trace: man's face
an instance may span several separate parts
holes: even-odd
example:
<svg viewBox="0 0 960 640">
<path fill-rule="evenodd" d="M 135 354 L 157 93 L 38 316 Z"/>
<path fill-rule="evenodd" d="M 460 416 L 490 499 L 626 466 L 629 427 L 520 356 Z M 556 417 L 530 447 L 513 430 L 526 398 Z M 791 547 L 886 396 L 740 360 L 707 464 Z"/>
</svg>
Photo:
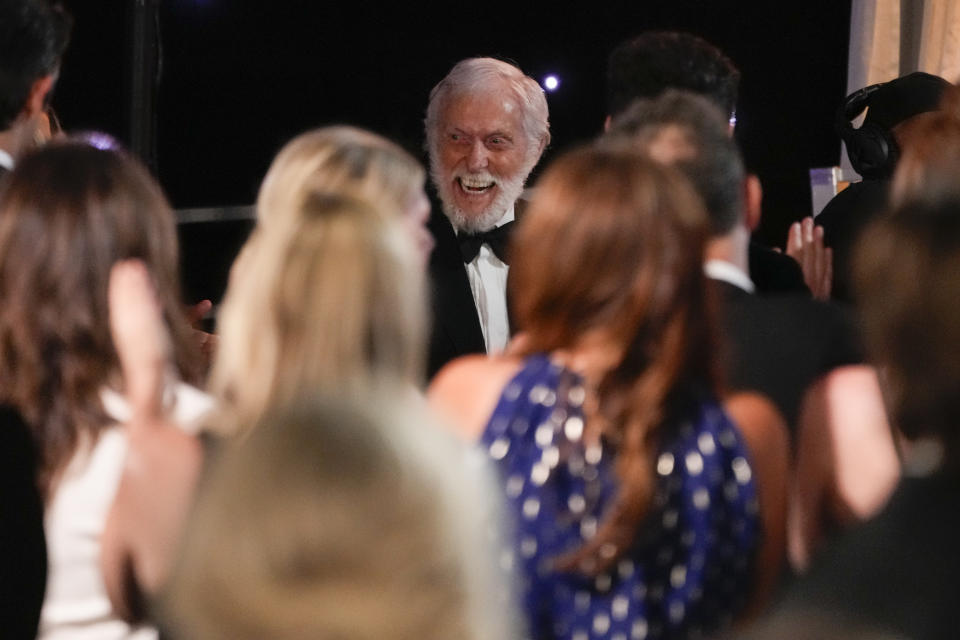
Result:
<svg viewBox="0 0 960 640">
<path fill-rule="evenodd" d="M 487 230 L 493 227 L 522 193 L 524 182 L 535 160 L 528 137 L 524 131 L 520 107 L 500 91 L 452 97 L 446 104 L 439 116 L 436 148 L 431 150 L 431 175 L 437 187 L 444 211 L 456 228 L 470 232 Z"/>
</svg>

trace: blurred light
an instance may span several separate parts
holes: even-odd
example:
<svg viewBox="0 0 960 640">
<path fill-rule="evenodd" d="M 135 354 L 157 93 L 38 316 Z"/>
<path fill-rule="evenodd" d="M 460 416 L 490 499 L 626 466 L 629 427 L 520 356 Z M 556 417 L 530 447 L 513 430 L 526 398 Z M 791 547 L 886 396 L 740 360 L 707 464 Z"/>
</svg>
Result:
<svg viewBox="0 0 960 640">
<path fill-rule="evenodd" d="M 548 91 L 555 91 L 559 86 L 560 82 L 556 75 L 549 75 L 544 78 L 543 84 L 544 88 Z"/>
<path fill-rule="evenodd" d="M 72 135 L 71 139 L 88 145 L 103 151 L 123 151 L 123 146 L 118 140 L 109 134 L 97 131 L 82 131 Z"/>
</svg>

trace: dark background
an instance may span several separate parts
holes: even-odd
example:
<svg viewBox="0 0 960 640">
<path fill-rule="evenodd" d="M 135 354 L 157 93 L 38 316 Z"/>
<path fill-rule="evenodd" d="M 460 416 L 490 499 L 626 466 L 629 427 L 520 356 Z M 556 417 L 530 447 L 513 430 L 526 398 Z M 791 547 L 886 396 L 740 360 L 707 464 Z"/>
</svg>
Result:
<svg viewBox="0 0 960 640">
<path fill-rule="evenodd" d="M 599 132 L 604 116 L 604 68 L 607 55 L 619 41 L 645 29 L 679 29 L 699 34 L 725 51 L 742 70 L 737 133 L 749 167 L 759 175 L 764 185 L 764 220 L 759 235 L 770 244 L 782 244 L 789 223 L 810 213 L 808 168 L 838 164 L 840 142 L 833 130 L 833 114 L 845 94 L 850 0 L 794 2 L 736 2 L 721 0 L 598 2 L 377 3 L 286 0 L 161 0 L 162 71 L 157 104 L 158 174 L 176 208 L 250 204 L 274 153 L 291 137 L 308 128 L 334 123 L 351 123 L 385 134 L 422 156 L 422 119 L 429 90 L 457 60 L 478 54 L 510 58 L 536 79 L 553 72 L 562 80 L 558 91 L 548 94 L 553 140 L 545 159 Z M 129 23 L 134 0 L 63 0 L 77 20 L 54 103 L 66 129 L 100 129 L 129 142 Z M 216 233 L 211 229 L 202 244 L 215 241 Z"/>
</svg>

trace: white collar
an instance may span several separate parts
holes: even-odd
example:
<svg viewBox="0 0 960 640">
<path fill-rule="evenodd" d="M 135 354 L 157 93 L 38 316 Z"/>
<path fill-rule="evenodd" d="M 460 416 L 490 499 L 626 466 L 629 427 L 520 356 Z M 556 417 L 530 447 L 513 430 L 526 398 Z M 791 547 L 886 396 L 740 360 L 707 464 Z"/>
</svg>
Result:
<svg viewBox="0 0 960 640">
<path fill-rule="evenodd" d="M 710 278 L 722 281 L 737 287 L 751 294 L 755 293 L 756 289 L 755 285 L 747 273 L 735 265 L 726 261 L 715 259 L 710 259 L 705 262 L 703 267 L 705 275 Z"/>
<path fill-rule="evenodd" d="M 6 151 L 0 148 L 0 166 L 9 170 L 13 170 L 14 166 L 14 158 Z"/>
</svg>

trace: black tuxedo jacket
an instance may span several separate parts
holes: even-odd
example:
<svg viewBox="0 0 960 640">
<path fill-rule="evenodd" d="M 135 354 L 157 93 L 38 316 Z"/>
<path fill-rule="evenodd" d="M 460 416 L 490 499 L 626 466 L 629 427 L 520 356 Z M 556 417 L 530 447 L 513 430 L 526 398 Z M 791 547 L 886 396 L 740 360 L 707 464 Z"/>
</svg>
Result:
<svg viewBox="0 0 960 640">
<path fill-rule="evenodd" d="M 431 328 L 427 368 L 428 381 L 448 362 L 460 356 L 476 353 L 486 353 L 486 347 L 478 314 L 454 229 L 438 204 L 434 201 L 428 227 L 436 243 L 429 262 L 431 304 Z M 519 199 L 515 204 L 515 221 L 520 221 L 526 202 Z"/>
<path fill-rule="evenodd" d="M 797 261 L 790 257 L 751 240 L 748 247 L 749 273 L 759 295 L 802 294 L 809 297 L 810 291 L 805 282 L 802 270 Z"/>
<path fill-rule="evenodd" d="M 853 252 L 858 238 L 865 228 L 885 209 L 888 199 L 889 181 L 867 179 L 850 185 L 830 200 L 816 219 L 816 223 L 824 228 L 824 244 L 833 249 L 833 282 L 831 295 L 835 300 L 852 301 L 851 278 L 850 272 Z"/>
<path fill-rule="evenodd" d="M 853 322 L 847 310 L 835 304 L 819 302 L 802 295 L 757 296 L 724 281 L 710 280 L 716 289 L 721 307 L 722 364 L 728 386 L 732 391 L 753 390 L 764 394 L 776 404 L 792 431 L 795 425 L 803 394 L 816 379 L 839 366 L 863 363 L 863 355 Z"/>
<path fill-rule="evenodd" d="M 438 206 L 434 206 L 428 226 L 434 238 L 435 244 L 429 263 L 431 316 L 432 320 L 426 376 L 430 379 L 448 362 L 459 356 L 472 353 L 486 353 L 486 348 L 476 307 L 453 227 Z"/>
</svg>

